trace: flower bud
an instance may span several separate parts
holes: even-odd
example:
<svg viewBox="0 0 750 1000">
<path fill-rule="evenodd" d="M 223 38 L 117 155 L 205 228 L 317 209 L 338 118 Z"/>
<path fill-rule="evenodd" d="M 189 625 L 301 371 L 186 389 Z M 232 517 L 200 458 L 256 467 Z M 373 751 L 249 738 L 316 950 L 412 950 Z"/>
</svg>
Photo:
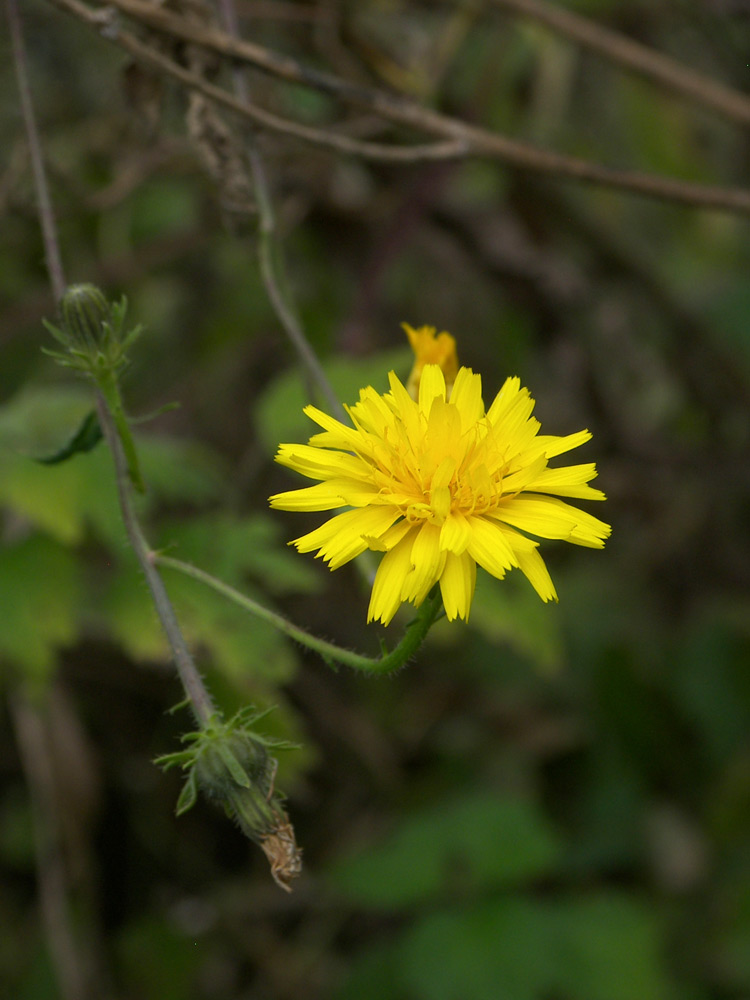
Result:
<svg viewBox="0 0 750 1000">
<path fill-rule="evenodd" d="M 195 763 L 195 776 L 199 786 L 207 797 L 220 801 L 248 837 L 257 842 L 271 833 L 279 823 L 278 815 L 273 802 L 273 782 L 277 763 L 268 753 L 264 743 L 247 732 L 235 730 L 221 735 L 205 743 Z"/>
<path fill-rule="evenodd" d="M 188 749 L 161 757 L 156 761 L 166 769 L 178 765 L 189 774 L 178 803 L 178 814 L 185 812 L 196 800 L 198 788 L 209 798 L 223 806 L 227 814 L 236 821 L 246 836 L 261 846 L 269 861 L 273 878 L 285 891 L 290 891 L 289 881 L 299 875 L 302 866 L 301 852 L 296 843 L 293 828 L 282 805 L 282 796 L 275 788 L 277 761 L 269 752 L 269 747 L 288 749 L 292 744 L 259 735 L 248 727 L 264 715 L 248 706 L 227 722 L 215 716 L 202 730 L 184 735 L 183 740 L 191 745 Z"/>
<path fill-rule="evenodd" d="M 443 373 L 446 384 L 446 398 L 450 399 L 450 394 L 458 372 L 458 364 L 455 339 L 447 332 L 436 333 L 435 327 L 424 326 L 415 329 L 405 323 L 401 325 L 406 333 L 415 356 L 415 362 L 406 385 L 407 390 L 413 399 L 418 400 L 421 375 L 425 364 L 437 364 Z"/>
<path fill-rule="evenodd" d="M 89 351 L 96 350 L 101 344 L 105 335 L 104 324 L 110 320 L 111 307 L 101 290 L 91 284 L 71 285 L 66 291 L 61 303 L 61 311 L 64 330 L 69 335 L 72 345 L 79 349 Z"/>
<path fill-rule="evenodd" d="M 264 743 L 247 732 L 235 731 L 222 734 L 205 743 L 195 765 L 196 777 L 201 788 L 209 797 L 222 798 L 238 787 L 245 788 L 257 785 L 265 789 L 265 795 L 270 787 L 273 765 Z"/>
</svg>

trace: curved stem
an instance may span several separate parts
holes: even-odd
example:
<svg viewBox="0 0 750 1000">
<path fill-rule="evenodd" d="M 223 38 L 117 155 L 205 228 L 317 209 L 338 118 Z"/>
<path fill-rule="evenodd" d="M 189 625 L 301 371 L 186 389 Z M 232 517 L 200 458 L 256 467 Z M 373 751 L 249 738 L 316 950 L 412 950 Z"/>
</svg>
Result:
<svg viewBox="0 0 750 1000">
<path fill-rule="evenodd" d="M 115 468 L 117 489 L 123 520 L 129 539 L 146 578 L 156 610 L 170 645 L 181 682 L 199 723 L 204 727 L 216 714 L 216 710 L 189 651 L 164 585 L 151 557 L 151 550 L 146 540 L 135 512 L 131 492 L 131 484 L 127 464 L 114 418 L 101 392 L 97 392 L 97 410 L 101 427 L 113 456 Z"/>
<path fill-rule="evenodd" d="M 278 237 L 275 213 L 264 163 L 254 136 L 249 134 L 247 144 L 247 155 L 258 212 L 258 250 L 261 273 L 267 293 L 279 320 L 302 363 L 318 387 L 335 414 L 344 415 L 344 410 L 305 334 L 288 292 L 284 255 Z M 237 38 L 239 34 L 236 11 L 232 0 L 220 0 L 219 6 L 224 26 L 230 37 Z M 243 106 L 247 104 L 249 95 L 247 79 L 240 66 L 234 68 L 233 79 L 235 92 Z"/>
<path fill-rule="evenodd" d="M 29 148 L 32 170 L 37 197 L 40 223 L 42 231 L 47 269 L 55 300 L 59 303 L 63 296 L 66 286 L 53 209 L 49 191 L 36 119 L 30 93 L 25 49 L 16 0 L 6 0 L 13 57 L 20 96 L 21 109 Z"/>
<path fill-rule="evenodd" d="M 368 657 L 345 649 L 314 636 L 210 574 L 188 563 L 153 551 L 150 555 L 151 561 L 164 567 L 172 568 L 205 584 L 257 617 L 269 623 L 291 638 L 316 652 L 331 666 L 333 661 L 359 671 L 374 674 L 387 674 L 400 669 L 417 651 L 442 610 L 442 600 L 439 594 L 429 598 L 421 605 L 398 645 L 391 652 L 379 657 Z"/>
</svg>

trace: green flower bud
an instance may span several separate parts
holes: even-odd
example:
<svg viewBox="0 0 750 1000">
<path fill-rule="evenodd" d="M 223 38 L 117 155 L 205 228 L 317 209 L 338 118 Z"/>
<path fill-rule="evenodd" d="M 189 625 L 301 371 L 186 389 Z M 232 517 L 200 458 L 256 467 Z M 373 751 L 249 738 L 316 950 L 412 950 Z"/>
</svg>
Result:
<svg viewBox="0 0 750 1000">
<path fill-rule="evenodd" d="M 257 713 L 250 705 L 227 722 L 216 716 L 202 729 L 185 735 L 182 741 L 190 744 L 189 749 L 159 757 L 156 762 L 165 768 L 179 766 L 189 774 L 177 807 L 180 815 L 195 803 L 198 788 L 210 799 L 223 806 L 227 814 L 236 821 L 245 835 L 261 846 L 269 861 L 273 878 L 285 891 L 290 891 L 289 881 L 299 875 L 302 866 L 300 850 L 296 843 L 293 828 L 282 805 L 282 796 L 275 788 L 277 761 L 269 752 L 269 748 L 288 749 L 292 744 L 262 736 L 249 728 L 266 713 Z"/>
<path fill-rule="evenodd" d="M 79 284 L 68 287 L 61 303 L 61 312 L 64 330 L 70 338 L 71 345 L 86 351 L 94 351 L 99 348 L 106 336 L 105 324 L 109 322 L 111 315 L 111 307 L 101 290 L 91 284 Z"/>
<path fill-rule="evenodd" d="M 201 788 L 210 797 L 221 798 L 238 787 L 247 788 L 256 785 L 268 791 L 273 767 L 265 743 L 246 732 L 235 731 L 217 736 L 204 744 L 195 764 L 196 777 Z"/>
</svg>

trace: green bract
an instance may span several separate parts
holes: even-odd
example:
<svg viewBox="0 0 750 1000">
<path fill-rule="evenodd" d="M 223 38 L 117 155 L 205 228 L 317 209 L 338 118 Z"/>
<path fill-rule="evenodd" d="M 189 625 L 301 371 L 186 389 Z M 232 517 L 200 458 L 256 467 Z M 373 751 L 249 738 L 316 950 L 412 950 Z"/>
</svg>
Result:
<svg viewBox="0 0 750 1000">
<path fill-rule="evenodd" d="M 296 746 L 286 741 L 262 736 L 250 728 L 268 712 L 256 712 L 253 706 L 247 706 L 226 722 L 215 715 L 204 728 L 184 735 L 181 741 L 191 744 L 187 749 L 157 758 L 156 763 L 167 769 L 177 765 L 187 772 L 187 779 L 178 800 L 176 812 L 181 815 L 194 805 L 199 789 L 209 798 L 222 804 L 227 814 L 235 820 L 246 835 L 261 846 L 269 860 L 273 877 L 282 888 L 289 890 L 288 881 L 301 872 L 301 856 L 294 839 L 294 833 L 281 803 L 282 795 L 275 789 L 276 761 L 268 749 L 292 749 Z"/>
<path fill-rule="evenodd" d="M 91 375 L 98 381 L 107 374 L 116 372 L 127 364 L 127 351 L 144 329 L 140 323 L 127 332 L 124 327 L 128 303 L 124 297 L 118 303 L 110 303 L 96 286 L 89 284 L 81 284 L 68 287 L 60 305 L 61 323 L 59 327 L 44 320 L 45 327 L 65 349 L 65 352 L 44 350 L 61 364 Z"/>
</svg>

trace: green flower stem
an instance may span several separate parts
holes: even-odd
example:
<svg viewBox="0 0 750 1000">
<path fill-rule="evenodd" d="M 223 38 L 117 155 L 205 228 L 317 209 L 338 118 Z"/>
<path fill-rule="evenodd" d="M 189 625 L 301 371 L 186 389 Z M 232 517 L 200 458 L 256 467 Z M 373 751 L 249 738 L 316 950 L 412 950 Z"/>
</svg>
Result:
<svg viewBox="0 0 750 1000">
<path fill-rule="evenodd" d="M 96 382 L 106 403 L 122 447 L 130 479 L 135 489 L 141 493 L 145 493 L 145 484 L 140 469 L 137 453 L 132 435 L 123 407 L 117 377 L 114 371 L 109 369 L 96 376 Z"/>
<path fill-rule="evenodd" d="M 266 621 L 291 638 L 316 652 L 331 666 L 334 661 L 364 673 L 385 674 L 399 670 L 417 651 L 442 610 L 442 601 L 439 592 L 422 603 L 398 645 L 390 652 L 376 658 L 361 655 L 316 637 L 294 625 L 282 616 L 270 610 L 208 573 L 188 563 L 159 553 L 151 553 L 151 560 L 161 566 L 174 569 L 203 583 L 220 593 L 250 613 Z"/>
<path fill-rule="evenodd" d="M 190 653 L 163 583 L 151 557 L 152 551 L 143 533 L 134 508 L 131 490 L 131 477 L 124 452 L 124 448 L 115 417 L 102 393 L 97 394 L 97 410 L 101 428 L 113 456 L 118 494 L 124 524 L 129 539 L 146 578 L 156 610 L 170 645 L 179 676 L 196 718 L 201 726 L 205 727 L 217 713 Z"/>
</svg>

